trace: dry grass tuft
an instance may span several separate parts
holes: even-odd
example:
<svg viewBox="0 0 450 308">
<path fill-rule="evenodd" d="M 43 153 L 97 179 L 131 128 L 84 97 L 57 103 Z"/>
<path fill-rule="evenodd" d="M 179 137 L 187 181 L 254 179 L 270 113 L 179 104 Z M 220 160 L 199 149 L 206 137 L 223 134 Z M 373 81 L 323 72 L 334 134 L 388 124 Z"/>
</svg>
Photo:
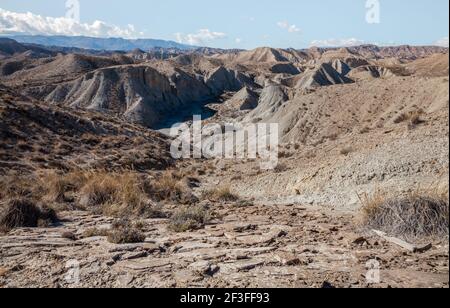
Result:
<svg viewBox="0 0 450 308">
<path fill-rule="evenodd" d="M 353 151 L 354 153 L 354 149 L 350 147 L 346 147 L 342 149 L 341 148 L 340 154 L 346 156 L 352 153 Z"/>
<path fill-rule="evenodd" d="M 65 173 L 60 173 L 56 171 L 51 170 L 43 173 L 40 177 L 41 185 L 45 191 L 45 195 L 43 196 L 43 200 L 48 202 L 52 202 L 61 203 L 71 201 L 67 193 L 73 193 L 81 189 L 81 188 L 87 180 L 87 172 L 76 171 Z"/>
<path fill-rule="evenodd" d="M 229 185 L 225 185 L 220 187 L 205 191 L 202 194 L 202 198 L 205 199 L 212 201 L 233 202 L 237 201 L 240 199 L 239 198 L 236 194 L 232 193 L 231 188 Z"/>
<path fill-rule="evenodd" d="M 10 199 L 1 211 L 0 224 L 0 229 L 5 232 L 9 231 L 15 228 L 24 228 L 22 227 L 34 228 L 42 226 L 47 226 L 58 221 L 58 218 L 54 210 L 49 208 L 36 205 L 31 199 Z"/>
<path fill-rule="evenodd" d="M 399 124 L 408 120 L 408 118 L 409 118 L 407 113 L 403 113 L 401 114 L 394 119 L 394 123 L 397 124 Z"/>
<path fill-rule="evenodd" d="M 366 126 L 362 128 L 359 130 L 360 135 L 361 134 L 365 134 L 369 133 L 371 129 L 369 127 Z"/>
<path fill-rule="evenodd" d="M 102 172 L 94 172 L 86 174 L 86 182 L 82 187 L 79 193 L 80 204 L 94 211 L 103 214 L 118 217 L 128 216 L 132 215 L 150 217 L 154 215 L 156 207 L 149 199 L 144 190 L 145 184 L 145 180 L 137 173 L 125 171 L 120 173 Z"/>
<path fill-rule="evenodd" d="M 165 214 L 157 203 L 166 201 L 182 204 L 194 204 L 199 200 L 192 194 L 191 186 L 198 185 L 197 180 L 179 172 L 169 171 L 164 172 L 153 178 L 137 172 L 125 170 L 119 172 L 101 171 L 76 171 L 64 172 L 52 170 L 42 170 L 33 175 L 20 176 L 16 174 L 0 177 L 0 201 L 4 200 L 25 198 L 40 203 L 51 204 L 53 208 L 64 209 L 81 209 L 90 210 L 96 213 L 115 217 L 134 216 L 145 218 L 165 218 Z"/>
<path fill-rule="evenodd" d="M 145 234 L 142 231 L 137 224 L 134 224 L 128 220 L 123 219 L 117 221 L 113 223 L 112 228 L 107 237 L 108 241 L 111 243 L 117 244 L 140 243 L 144 242 L 146 238 Z"/>
<path fill-rule="evenodd" d="M 146 237 L 142 230 L 144 226 L 138 222 L 132 222 L 128 219 L 120 219 L 113 222 L 111 229 L 105 229 L 91 228 L 86 230 L 83 234 L 82 238 L 101 237 L 107 237 L 108 242 L 115 244 L 119 244 L 140 243 L 145 241 Z"/>
<path fill-rule="evenodd" d="M 397 236 L 406 239 L 415 239 L 427 237 L 433 237 L 448 236 L 449 232 L 449 210 L 448 187 L 446 192 L 434 190 L 418 190 L 405 196 L 393 196 L 379 190 L 373 194 L 360 196 L 360 199 L 363 206 L 361 221 L 362 225 L 368 228 L 382 231 L 392 236 Z"/>
<path fill-rule="evenodd" d="M 282 173 L 290 169 L 288 167 L 286 164 L 282 163 L 278 163 L 274 169 L 274 172 L 277 173 Z"/>
<path fill-rule="evenodd" d="M 424 114 L 423 110 L 419 110 L 410 114 L 409 122 L 408 125 L 408 129 L 412 130 L 413 129 L 417 127 L 419 125 L 425 122 L 422 118 L 423 113 Z"/>
<path fill-rule="evenodd" d="M 169 229 L 175 232 L 183 232 L 201 229 L 210 219 L 210 213 L 205 207 L 201 206 L 194 206 L 192 207 L 186 207 L 176 212 L 171 218 L 169 226 Z"/>
<path fill-rule="evenodd" d="M 4 176 L 0 178 L 0 200 L 4 200 L 17 198 L 40 199 L 35 197 L 40 194 L 41 190 L 37 185 L 39 181 L 36 177 L 20 175 L 13 174 L 9 174 L 11 175 Z"/>
<path fill-rule="evenodd" d="M 109 230 L 105 229 L 94 228 L 90 228 L 83 232 L 82 238 L 102 237 L 107 237 L 109 234 Z"/>
<path fill-rule="evenodd" d="M 68 231 L 64 232 L 61 235 L 62 238 L 67 239 L 72 241 L 76 241 L 78 239 L 76 235 L 72 232 Z"/>
<path fill-rule="evenodd" d="M 422 117 L 425 112 L 421 109 L 417 109 L 419 110 L 416 110 L 405 113 L 400 114 L 397 118 L 393 119 L 395 124 L 399 124 L 404 122 L 408 122 L 408 127 L 409 129 L 413 129 L 417 126 L 425 122 L 422 118 Z"/>
<path fill-rule="evenodd" d="M 183 204 L 192 204 L 198 201 L 192 194 L 186 184 L 186 176 L 178 172 L 172 171 L 165 171 L 160 175 L 146 187 L 146 191 L 154 200 L 158 202 L 167 201 L 177 202 Z"/>
</svg>

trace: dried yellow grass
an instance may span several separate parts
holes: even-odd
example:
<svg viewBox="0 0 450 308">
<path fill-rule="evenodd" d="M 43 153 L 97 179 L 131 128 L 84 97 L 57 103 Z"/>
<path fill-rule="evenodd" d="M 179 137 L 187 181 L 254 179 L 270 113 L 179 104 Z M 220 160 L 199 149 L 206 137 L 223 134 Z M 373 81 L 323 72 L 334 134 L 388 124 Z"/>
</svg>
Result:
<svg viewBox="0 0 450 308">
<path fill-rule="evenodd" d="M 393 236 L 397 236 L 407 239 L 415 239 L 427 237 L 437 237 L 448 236 L 449 232 L 449 202 L 448 185 L 434 185 L 426 188 L 418 188 L 404 195 L 398 195 L 378 189 L 373 194 L 363 194 L 359 196 L 362 205 L 361 212 L 360 223 L 367 228 L 383 231 Z"/>
<path fill-rule="evenodd" d="M 40 177 L 40 185 L 44 188 L 44 193 L 43 200 L 49 202 L 56 202 L 60 203 L 66 201 L 66 193 L 71 192 L 75 192 L 81 189 L 82 186 L 86 183 L 87 179 L 87 173 L 82 171 L 74 171 L 66 173 L 61 173 L 53 170 L 49 170 L 42 173 Z"/>
<path fill-rule="evenodd" d="M 0 184 L 2 188 L 0 192 L 0 201 L 12 198 L 26 198 L 52 205 L 58 208 L 82 208 L 98 213 L 114 216 L 131 215 L 152 218 L 165 216 L 156 202 L 171 202 L 183 204 L 192 204 L 199 200 L 192 195 L 186 179 L 186 175 L 175 171 L 166 171 L 154 177 L 150 177 L 134 171 L 124 170 L 115 172 L 98 170 L 79 170 L 67 172 L 52 170 L 42 170 L 33 175 L 22 176 L 14 174 L 0 178 Z"/>
<path fill-rule="evenodd" d="M 123 214 L 145 214 L 146 207 L 151 207 L 150 202 L 144 191 L 144 183 L 140 175 L 130 171 L 126 171 L 121 173 L 101 172 L 90 172 L 85 174 L 86 180 L 79 193 L 80 197 L 80 203 L 84 206 L 101 212 L 108 215 L 117 216 Z"/>
<path fill-rule="evenodd" d="M 202 195 L 203 199 L 207 199 L 213 201 L 233 202 L 239 200 L 239 197 L 231 191 L 231 187 L 228 185 L 224 185 L 219 187 L 205 191 L 204 191 Z"/>
</svg>

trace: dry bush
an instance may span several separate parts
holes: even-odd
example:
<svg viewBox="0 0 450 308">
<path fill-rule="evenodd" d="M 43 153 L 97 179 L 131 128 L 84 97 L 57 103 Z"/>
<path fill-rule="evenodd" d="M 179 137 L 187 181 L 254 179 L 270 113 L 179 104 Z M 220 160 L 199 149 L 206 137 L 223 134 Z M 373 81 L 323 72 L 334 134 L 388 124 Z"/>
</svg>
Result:
<svg viewBox="0 0 450 308">
<path fill-rule="evenodd" d="M 42 190 L 39 186 L 39 182 L 37 178 L 30 176 L 13 174 L 9 174 L 4 176 L 0 178 L 0 200 L 8 199 L 13 198 L 25 198 L 37 200 L 40 196 Z"/>
<path fill-rule="evenodd" d="M 124 219 L 113 222 L 112 229 L 108 232 L 107 238 L 110 243 L 118 244 L 139 243 L 144 242 L 146 238 L 145 234 L 142 231 L 137 224 L 133 224 L 131 221 Z"/>
<path fill-rule="evenodd" d="M 34 150 L 33 146 L 28 142 L 23 140 L 19 140 L 16 144 L 16 146 L 20 152 L 33 152 Z"/>
<path fill-rule="evenodd" d="M 210 219 L 210 214 L 206 207 L 200 206 L 194 206 L 192 207 L 186 207 L 177 211 L 171 218 L 169 226 L 169 229 L 175 232 L 184 232 L 188 231 L 197 230 L 203 227 Z"/>
<path fill-rule="evenodd" d="M 100 237 L 107 237 L 108 241 L 112 243 L 118 244 L 135 243 L 139 243 L 145 241 L 145 236 L 143 232 L 145 225 L 142 221 L 133 222 L 125 217 L 121 219 L 115 220 L 112 224 L 111 229 L 90 228 L 85 231 L 82 236 L 83 238 Z"/>
<path fill-rule="evenodd" d="M 237 208 L 246 208 L 254 206 L 253 202 L 252 202 L 248 200 L 240 200 L 233 205 Z"/>
<path fill-rule="evenodd" d="M 186 184 L 186 175 L 179 172 L 171 171 L 165 171 L 154 180 L 150 183 L 147 184 L 145 191 L 150 195 L 152 199 L 158 202 L 166 201 L 170 201 L 179 203 L 184 204 L 193 204 L 199 200 L 193 196 L 189 188 Z"/>
<path fill-rule="evenodd" d="M 280 151 L 279 154 L 279 158 L 289 158 L 293 156 L 294 154 L 292 152 L 286 151 Z"/>
<path fill-rule="evenodd" d="M 232 194 L 231 188 L 228 184 L 223 186 L 219 187 L 209 190 L 203 192 L 202 194 L 202 198 L 205 199 L 212 201 L 234 202 L 240 199 L 239 198 L 239 197 L 233 193 Z"/>
<path fill-rule="evenodd" d="M 64 232 L 61 235 L 62 238 L 67 239 L 72 241 L 76 241 L 77 240 L 77 236 L 72 232 L 68 231 Z"/>
<path fill-rule="evenodd" d="M 448 236 L 449 232 L 449 210 L 448 187 L 446 192 L 438 189 L 432 189 L 418 190 L 407 195 L 403 196 L 394 196 L 385 192 L 378 190 L 373 194 L 360 196 L 362 207 L 362 214 L 361 221 L 362 225 L 368 228 L 382 231 L 392 236 L 398 236 L 407 239 L 416 239 L 425 237 Z"/>
<path fill-rule="evenodd" d="M 366 134 L 370 132 L 370 128 L 366 126 L 362 128 L 361 128 L 359 132 L 361 134 Z"/>
<path fill-rule="evenodd" d="M 53 170 L 37 171 L 37 175 L 20 175 L 12 174 L 0 178 L 0 186 L 2 189 L 0 192 L 0 199 L 17 198 L 21 198 L 22 197 L 35 200 L 53 203 L 54 202 L 68 202 L 66 193 L 78 191 L 84 183 L 86 179 L 83 172 L 75 171 L 76 172 L 63 173 Z"/>
<path fill-rule="evenodd" d="M 397 124 L 404 122 L 408 120 L 408 115 L 407 113 L 403 113 L 401 114 L 394 119 L 394 123 Z"/>
<path fill-rule="evenodd" d="M 47 226 L 58 221 L 58 218 L 55 211 L 49 208 L 42 206 L 38 206 L 33 200 L 21 198 L 23 199 L 10 199 L 1 210 L 0 223 L 0 230 L 5 231 L 9 231 L 15 228 L 20 228 L 25 227 L 34 228 L 43 226 Z"/>
<path fill-rule="evenodd" d="M 0 200 L 7 200 L 13 198 L 25 198 L 50 204 L 56 208 L 69 210 L 75 208 L 87 209 L 99 214 L 103 214 L 116 217 L 131 216 L 137 216 L 147 218 L 165 218 L 162 208 L 155 202 L 168 201 L 191 205 L 199 200 L 193 195 L 189 186 L 196 183 L 195 178 L 187 178 L 184 174 L 177 172 L 164 172 L 153 180 L 145 175 L 130 171 L 111 172 L 107 171 L 80 171 L 60 172 L 52 170 L 37 171 L 37 175 L 20 176 L 13 174 L 6 176 L 0 177 Z"/>
<path fill-rule="evenodd" d="M 422 116 L 424 112 L 421 110 L 411 113 L 410 116 L 408 125 L 408 129 L 412 130 L 413 129 L 417 126 L 425 122 L 424 121 L 422 118 Z"/>
<path fill-rule="evenodd" d="M 287 165 L 283 163 L 278 163 L 276 167 L 274 168 L 274 172 L 277 173 L 282 173 L 288 170 L 289 169 Z"/>
<path fill-rule="evenodd" d="M 85 184 L 81 189 L 80 194 L 80 201 L 82 205 L 90 208 L 95 207 L 99 207 L 107 204 L 109 205 L 119 201 L 118 199 L 118 191 L 121 185 L 120 183 L 121 177 L 115 174 L 99 172 L 90 174 L 88 179 Z"/>
<path fill-rule="evenodd" d="M 397 118 L 394 119 L 394 123 L 397 124 L 402 123 L 407 121 L 408 123 L 408 127 L 409 129 L 413 129 L 418 125 L 422 124 L 424 122 L 422 118 L 421 118 L 424 113 L 423 109 L 419 109 L 405 113 L 400 114 Z"/>
<path fill-rule="evenodd" d="M 90 228 L 85 231 L 84 231 L 82 236 L 83 238 L 100 237 L 107 237 L 109 234 L 109 230 L 105 229 L 94 228 Z"/>
<path fill-rule="evenodd" d="M 349 147 L 344 147 L 346 148 L 341 149 L 340 154 L 343 155 L 347 156 L 348 155 L 354 151 L 353 148 Z"/>
<path fill-rule="evenodd" d="M 94 146 L 98 145 L 101 141 L 101 139 L 96 135 L 95 135 L 88 133 L 84 133 L 80 138 L 80 142 L 87 145 Z"/>
<path fill-rule="evenodd" d="M 339 135 L 335 133 L 333 134 L 332 134 L 323 138 L 328 139 L 331 141 L 336 141 L 338 139 Z"/>
<path fill-rule="evenodd" d="M 80 192 L 80 204 L 94 211 L 108 215 L 120 217 L 124 215 L 140 215 L 144 216 L 153 214 L 155 207 L 144 192 L 145 181 L 139 174 L 132 172 L 126 171 L 121 173 L 101 172 L 91 172 L 86 175 L 87 180 Z"/>
<path fill-rule="evenodd" d="M 45 191 L 45 195 L 43 196 L 43 200 L 49 202 L 54 202 L 61 203 L 71 201 L 67 194 L 68 193 L 74 193 L 80 190 L 87 181 L 87 173 L 80 171 L 74 171 L 66 173 L 62 173 L 52 170 L 46 171 L 40 176 L 41 185 Z"/>
<path fill-rule="evenodd" d="M 167 200 L 172 199 L 174 195 L 178 193 L 182 193 L 184 188 L 180 180 L 181 179 L 178 173 L 170 171 L 166 171 L 159 176 L 157 180 L 152 185 L 153 190 L 152 191 L 154 197 L 160 200 Z"/>
</svg>

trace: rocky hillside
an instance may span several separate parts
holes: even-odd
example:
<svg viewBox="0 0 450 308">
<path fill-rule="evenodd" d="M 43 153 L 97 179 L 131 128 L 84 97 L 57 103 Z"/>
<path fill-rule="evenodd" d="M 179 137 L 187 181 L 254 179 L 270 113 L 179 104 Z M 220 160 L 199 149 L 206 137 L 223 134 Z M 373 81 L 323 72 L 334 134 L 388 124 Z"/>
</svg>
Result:
<svg viewBox="0 0 450 308">
<path fill-rule="evenodd" d="M 315 48 L 304 50 L 261 48 L 249 51 L 204 49 L 184 51 L 170 49 L 96 53 L 77 49 L 45 48 L 0 39 L 0 287 L 324 287 L 448 287 L 448 242 L 449 104 L 448 49 L 433 47 L 388 47 L 366 46 L 327 49 Z M 279 123 L 278 165 L 272 170 L 261 169 L 261 158 L 233 158 L 174 159 L 169 152 L 171 139 L 162 133 L 175 122 L 191 123 L 192 114 L 206 114 L 208 124 L 236 123 L 237 130 L 241 124 Z M 80 281 L 67 281 L 67 270 L 73 260 L 80 260 Z M 373 283 L 366 279 L 368 264 L 380 265 L 381 281 Z"/>
<path fill-rule="evenodd" d="M 80 168 L 95 169 L 121 170 L 130 168 L 140 170 L 164 169 L 173 163 L 169 153 L 169 142 L 161 135 L 124 122 L 119 119 L 98 113 L 50 106 L 17 94 L 13 90 L 0 86 L 0 174 L 4 175 L 13 172 L 33 172 L 43 169 L 53 169 L 67 171 Z"/>
<path fill-rule="evenodd" d="M 36 56 L 44 57 L 47 56 L 52 56 L 57 55 L 48 49 L 35 46 L 27 46 L 23 45 L 12 39 L 4 38 L 0 38 L 0 59 L 5 58 L 23 53 L 30 52 Z"/>
<path fill-rule="evenodd" d="M 0 62 L 1 81 L 25 95 L 50 103 L 68 107 L 95 110 L 121 116 L 128 121 L 158 129 L 164 123 L 170 123 L 171 115 L 182 110 L 187 114 L 192 110 L 198 110 L 204 103 L 218 101 L 220 96 L 226 92 L 237 92 L 245 87 L 253 92 L 252 97 L 262 96 L 261 107 L 252 113 L 257 118 L 268 118 L 257 110 L 270 108 L 281 101 L 314 91 L 321 87 L 400 75 L 442 76 L 448 69 L 448 58 L 442 53 L 445 49 L 422 47 L 412 47 L 380 48 L 372 46 L 362 46 L 358 48 L 293 50 L 262 48 L 250 51 L 230 51 L 226 53 L 211 50 L 195 51 L 173 56 L 169 61 L 163 53 L 160 59 L 156 53 L 148 53 L 137 49 L 128 54 L 113 54 L 106 57 L 96 55 L 64 54 L 54 55 L 51 51 L 43 52 L 38 48 L 20 44 L 11 40 L 3 40 L 0 45 L 4 59 Z M 269 102 L 268 94 L 277 86 L 283 94 L 270 95 L 275 101 Z M 256 108 L 258 104 L 250 103 L 244 109 Z M 393 57 L 399 60 L 393 64 L 387 60 Z M 430 58 L 422 58 L 434 53 Z M 425 72 L 423 66 L 431 71 Z"/>
</svg>

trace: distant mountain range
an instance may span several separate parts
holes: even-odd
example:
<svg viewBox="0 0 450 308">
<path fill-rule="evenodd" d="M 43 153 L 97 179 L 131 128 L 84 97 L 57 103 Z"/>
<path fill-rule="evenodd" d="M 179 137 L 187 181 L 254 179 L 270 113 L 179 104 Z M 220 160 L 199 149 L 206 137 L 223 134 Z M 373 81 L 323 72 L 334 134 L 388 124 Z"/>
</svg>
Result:
<svg viewBox="0 0 450 308">
<path fill-rule="evenodd" d="M 193 46 L 181 44 L 173 41 L 169 41 L 152 39 L 134 39 L 112 38 L 98 38 L 79 36 L 39 36 L 18 35 L 16 36 L 7 36 L 21 43 L 32 44 L 36 44 L 46 46 L 71 47 L 95 50 L 120 51 L 129 51 L 139 49 L 146 51 L 156 48 L 174 48 L 184 50 L 188 50 L 198 48 Z"/>
</svg>

